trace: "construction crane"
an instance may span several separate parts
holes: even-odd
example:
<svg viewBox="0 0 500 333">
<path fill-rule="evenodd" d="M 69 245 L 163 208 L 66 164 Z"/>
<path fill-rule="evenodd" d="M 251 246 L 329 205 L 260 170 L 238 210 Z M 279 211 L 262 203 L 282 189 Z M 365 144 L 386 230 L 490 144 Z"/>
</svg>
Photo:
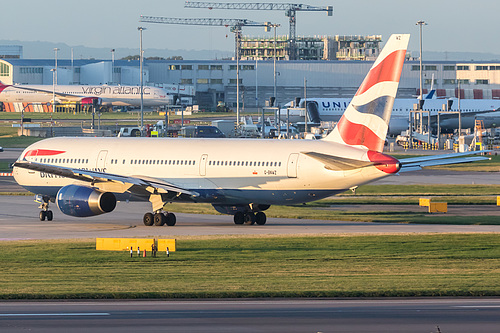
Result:
<svg viewBox="0 0 500 333">
<path fill-rule="evenodd" d="M 171 24 L 192 25 L 221 26 L 230 27 L 231 32 L 235 33 L 235 58 L 240 59 L 241 41 L 241 29 L 243 26 L 258 27 L 266 27 L 266 32 L 269 27 L 280 26 L 267 22 L 257 22 L 246 19 L 235 19 L 213 18 L 175 18 L 161 17 L 145 16 L 141 15 L 140 22 L 154 23 Z"/>
<path fill-rule="evenodd" d="M 236 76 L 237 114 L 237 124 L 239 124 L 239 64 L 241 45 L 241 29 L 243 26 L 260 27 L 265 27 L 267 32 L 272 26 L 275 30 L 275 37 L 274 44 L 276 45 L 276 28 L 280 25 L 268 22 L 256 22 L 246 19 L 234 19 L 212 18 L 173 18 L 161 17 L 145 16 L 141 15 L 140 22 L 154 23 L 171 24 L 194 25 L 217 26 L 221 26 L 230 27 L 231 32 L 235 33 L 235 56 L 237 64 L 236 67 Z M 275 59 L 276 57 L 276 47 L 275 48 Z"/>
<path fill-rule="evenodd" d="M 200 2 L 190 1 L 186 1 L 184 7 L 189 8 L 225 9 L 248 10 L 278 10 L 285 11 L 285 16 L 289 17 L 289 54 L 290 60 L 297 60 L 296 37 L 296 11 L 326 11 L 329 16 L 333 16 L 333 6 L 326 6 L 320 7 L 303 4 L 281 3 L 240 3 L 238 2 L 232 3 Z"/>
</svg>

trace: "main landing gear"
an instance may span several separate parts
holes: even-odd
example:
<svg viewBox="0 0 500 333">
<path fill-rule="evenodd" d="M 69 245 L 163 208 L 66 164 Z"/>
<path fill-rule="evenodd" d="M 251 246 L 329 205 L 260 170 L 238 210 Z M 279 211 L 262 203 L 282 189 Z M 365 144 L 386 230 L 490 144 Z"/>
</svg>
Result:
<svg viewBox="0 0 500 333">
<path fill-rule="evenodd" d="M 53 220 L 53 212 L 49 209 L 50 197 L 46 196 L 43 196 L 40 201 L 36 201 L 42 204 L 38 207 L 41 209 L 42 209 L 39 214 L 39 217 L 40 221 L 45 221 L 46 218 L 48 222 Z"/>
<path fill-rule="evenodd" d="M 234 215 L 234 223 L 239 225 L 246 224 L 252 225 L 255 224 L 259 225 L 263 225 L 266 223 L 267 219 L 266 214 L 263 212 L 256 212 L 258 213 L 249 212 L 243 213 L 245 212 L 236 212 Z"/>
<path fill-rule="evenodd" d="M 156 226 L 161 226 L 165 225 L 170 226 L 174 226 L 176 223 L 176 216 L 172 213 L 158 211 L 154 214 L 149 212 L 144 215 L 143 220 L 144 225 L 149 226 L 155 225 Z"/>
</svg>

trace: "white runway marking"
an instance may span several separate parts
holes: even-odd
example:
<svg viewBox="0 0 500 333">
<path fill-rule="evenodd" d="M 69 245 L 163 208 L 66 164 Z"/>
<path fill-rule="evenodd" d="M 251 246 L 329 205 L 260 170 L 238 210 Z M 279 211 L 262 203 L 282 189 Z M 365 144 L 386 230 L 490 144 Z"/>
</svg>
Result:
<svg viewBox="0 0 500 333">
<path fill-rule="evenodd" d="M 18 314 L 15 313 L 11 314 L 0 314 L 0 317 L 20 317 L 39 316 L 110 316 L 110 314 L 108 313 L 16 313 Z"/>
</svg>

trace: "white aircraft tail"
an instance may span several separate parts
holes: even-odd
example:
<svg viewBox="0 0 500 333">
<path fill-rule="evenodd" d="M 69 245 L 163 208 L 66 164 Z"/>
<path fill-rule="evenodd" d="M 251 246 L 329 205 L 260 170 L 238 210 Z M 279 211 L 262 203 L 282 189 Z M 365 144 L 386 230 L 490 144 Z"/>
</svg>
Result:
<svg viewBox="0 0 500 333">
<path fill-rule="evenodd" d="M 379 152 L 383 151 L 386 135 L 394 101 L 397 91 L 410 35 L 406 34 L 395 34 L 391 36 L 350 103 L 334 130 L 324 140 L 337 142 L 348 145 L 360 147 Z"/>
</svg>

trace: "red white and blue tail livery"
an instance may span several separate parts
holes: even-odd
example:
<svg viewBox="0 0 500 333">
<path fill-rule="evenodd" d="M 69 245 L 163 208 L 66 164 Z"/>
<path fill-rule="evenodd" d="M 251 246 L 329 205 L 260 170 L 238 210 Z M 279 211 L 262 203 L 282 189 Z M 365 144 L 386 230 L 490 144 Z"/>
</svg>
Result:
<svg viewBox="0 0 500 333">
<path fill-rule="evenodd" d="M 111 212 L 116 206 L 116 201 L 139 200 L 152 202 L 152 211 L 145 214 L 143 220 L 145 225 L 175 225 L 175 215 L 164 211 L 166 204 L 173 201 L 201 202 L 210 203 L 219 212 L 234 215 L 234 224 L 266 224 L 265 210 L 272 205 L 289 205 L 318 200 L 388 176 L 406 168 L 414 170 L 429 165 L 456 163 L 449 161 L 442 163 L 439 156 L 399 161 L 382 153 L 388 123 L 402 68 L 409 35 L 393 35 L 370 71 L 334 132 L 323 140 L 289 140 L 170 138 L 53 138 L 40 141 L 28 147 L 14 165 L 13 174 L 17 182 L 38 196 L 41 205 L 40 220 L 52 220 L 53 216 L 48 204 L 55 202 L 63 214 L 79 217 L 86 217 Z M 472 157 L 461 162 L 483 159 L 483 157 Z"/>
<path fill-rule="evenodd" d="M 363 147 L 373 151 L 382 152 L 394 101 L 396 96 L 409 38 L 409 34 L 398 34 L 391 36 L 383 50 L 375 62 L 334 130 L 326 139 L 332 141 L 353 146 Z"/>
</svg>

